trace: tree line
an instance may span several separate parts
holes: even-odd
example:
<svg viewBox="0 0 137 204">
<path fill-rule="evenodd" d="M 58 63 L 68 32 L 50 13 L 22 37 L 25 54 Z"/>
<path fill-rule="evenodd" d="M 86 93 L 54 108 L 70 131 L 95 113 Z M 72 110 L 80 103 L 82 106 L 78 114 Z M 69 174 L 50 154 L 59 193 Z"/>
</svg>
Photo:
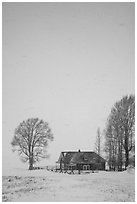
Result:
<svg viewBox="0 0 137 204">
<path fill-rule="evenodd" d="M 131 152 L 134 156 L 135 152 L 135 98 L 134 94 L 129 96 L 125 96 L 120 100 L 116 102 L 112 108 L 107 120 L 106 126 L 103 132 L 103 133 L 105 137 L 104 147 L 103 149 L 105 153 L 108 164 L 110 170 L 117 170 L 121 171 L 124 167 L 126 169 L 129 164 L 129 159 Z M 98 127 L 96 141 L 95 145 L 95 149 L 97 153 L 100 153 L 101 145 L 101 136 L 99 128 Z"/>
</svg>

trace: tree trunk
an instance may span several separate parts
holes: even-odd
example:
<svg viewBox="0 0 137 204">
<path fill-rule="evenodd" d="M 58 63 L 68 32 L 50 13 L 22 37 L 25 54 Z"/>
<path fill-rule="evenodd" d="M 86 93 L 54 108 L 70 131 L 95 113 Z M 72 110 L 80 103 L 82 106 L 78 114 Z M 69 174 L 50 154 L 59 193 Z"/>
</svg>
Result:
<svg viewBox="0 0 137 204">
<path fill-rule="evenodd" d="M 78 174 L 80 174 L 80 165 L 78 163 Z"/>
<path fill-rule="evenodd" d="M 129 142 L 128 131 L 126 127 L 125 130 L 126 128 L 125 133 L 125 147 L 124 145 L 125 153 L 125 169 L 126 169 L 129 163 Z"/>
<path fill-rule="evenodd" d="M 33 168 L 33 157 L 30 157 L 29 160 L 29 170 L 33 170 L 34 166 Z"/>
<path fill-rule="evenodd" d="M 128 149 L 126 149 L 125 154 L 126 161 L 125 162 L 125 167 L 126 169 L 129 164 L 129 153 Z"/>
<path fill-rule="evenodd" d="M 119 145 L 118 156 L 118 171 L 122 171 L 122 166 L 123 162 L 122 159 L 122 143 L 123 142 L 119 141 Z"/>
</svg>

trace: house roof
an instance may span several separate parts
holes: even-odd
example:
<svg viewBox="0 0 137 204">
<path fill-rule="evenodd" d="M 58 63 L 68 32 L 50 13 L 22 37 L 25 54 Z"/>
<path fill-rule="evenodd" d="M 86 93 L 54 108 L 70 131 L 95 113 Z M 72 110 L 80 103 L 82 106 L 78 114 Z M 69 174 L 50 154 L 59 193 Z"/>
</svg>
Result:
<svg viewBox="0 0 137 204">
<path fill-rule="evenodd" d="M 69 152 L 63 151 L 65 152 L 61 152 L 58 162 L 62 161 L 61 160 L 66 163 L 69 163 L 70 161 L 73 157 L 76 152 L 72 151 L 67 151 Z"/>
<path fill-rule="evenodd" d="M 62 161 L 63 162 L 70 165 L 81 164 L 91 164 L 101 162 L 105 162 L 105 160 L 97 154 L 95 152 L 89 151 L 84 151 L 80 152 L 82 151 L 75 152 L 70 151 L 66 152 L 61 152 L 58 162 Z"/>
</svg>

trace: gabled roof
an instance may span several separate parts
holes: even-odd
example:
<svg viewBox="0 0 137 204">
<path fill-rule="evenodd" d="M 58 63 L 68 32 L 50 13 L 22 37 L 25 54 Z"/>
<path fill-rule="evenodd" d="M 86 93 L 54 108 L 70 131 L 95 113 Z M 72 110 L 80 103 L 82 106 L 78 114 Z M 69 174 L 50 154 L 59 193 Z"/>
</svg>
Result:
<svg viewBox="0 0 137 204">
<path fill-rule="evenodd" d="M 105 160 L 100 156 L 94 152 L 90 151 L 81 151 L 83 152 L 79 151 L 77 152 L 75 151 L 63 151 L 65 152 L 61 152 L 58 162 L 62 161 L 64 163 L 72 165 L 77 164 L 85 164 L 89 163 L 87 164 L 93 163 L 91 164 L 95 163 L 100 162 L 105 162 Z"/>
<path fill-rule="evenodd" d="M 72 158 L 76 152 L 72 151 L 63 151 L 65 152 L 61 152 L 58 162 L 62 161 L 61 160 L 66 163 L 69 163 Z"/>
</svg>

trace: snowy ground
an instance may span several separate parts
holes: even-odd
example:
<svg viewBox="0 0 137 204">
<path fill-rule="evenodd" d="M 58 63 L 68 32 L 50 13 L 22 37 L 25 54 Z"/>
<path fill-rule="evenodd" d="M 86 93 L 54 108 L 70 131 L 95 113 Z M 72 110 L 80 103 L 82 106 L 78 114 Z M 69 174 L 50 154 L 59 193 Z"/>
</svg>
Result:
<svg viewBox="0 0 137 204">
<path fill-rule="evenodd" d="M 17 169 L 12 171 L 3 173 L 2 190 L 2 201 L 9 201 L 16 202 L 14 201 L 23 202 L 29 201 L 32 202 L 36 201 L 36 202 L 65 201 L 63 202 L 71 201 L 84 202 L 88 201 L 93 202 L 99 201 L 100 202 L 107 201 L 111 202 L 115 201 L 115 202 L 119 201 L 123 202 L 124 201 L 135 201 L 135 176 L 134 172 L 104 172 L 92 173 L 88 174 L 84 173 L 80 175 L 76 174 L 72 175 L 52 172 L 44 170 L 36 170 L 32 171 Z"/>
</svg>

